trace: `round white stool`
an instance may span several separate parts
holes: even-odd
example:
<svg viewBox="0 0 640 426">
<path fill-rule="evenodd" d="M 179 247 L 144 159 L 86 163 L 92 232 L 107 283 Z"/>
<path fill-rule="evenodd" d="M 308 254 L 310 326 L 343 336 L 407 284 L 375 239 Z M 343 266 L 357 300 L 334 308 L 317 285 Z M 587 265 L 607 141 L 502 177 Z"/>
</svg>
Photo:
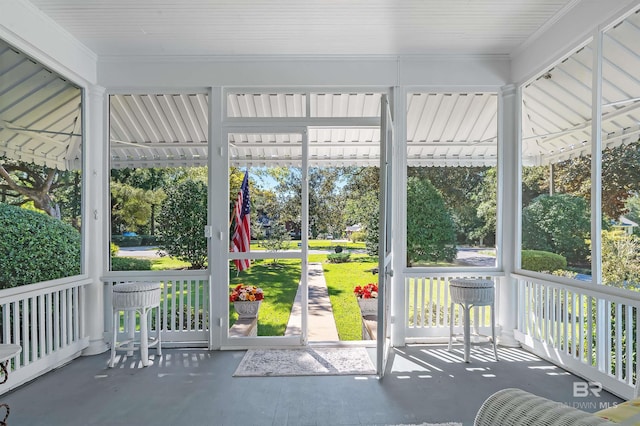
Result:
<svg viewBox="0 0 640 426">
<path fill-rule="evenodd" d="M 454 303 L 460 304 L 463 308 L 464 314 L 464 361 L 468 363 L 470 355 L 470 309 L 475 306 L 489 306 L 491 313 L 491 320 L 492 338 L 495 360 L 498 361 L 495 333 L 495 320 L 494 303 L 495 295 L 494 284 L 492 280 L 474 279 L 452 279 L 448 281 L 451 299 L 450 311 L 451 315 L 450 326 L 450 332 L 448 350 L 452 349 L 453 329 L 454 322 L 453 319 Z"/>
<path fill-rule="evenodd" d="M 158 357 L 161 353 L 160 301 L 160 283 L 144 282 L 132 282 L 113 285 L 112 301 L 113 309 L 113 337 L 111 347 L 111 355 L 109 367 L 114 367 L 116 351 L 127 351 L 127 355 L 132 355 L 135 348 L 139 345 L 142 365 L 146 367 L 149 363 L 148 352 L 149 347 L 156 346 Z M 117 342 L 118 332 L 120 325 L 120 311 L 126 312 L 125 328 L 129 330 L 127 341 Z M 156 338 L 149 338 L 148 333 L 150 318 L 148 314 L 153 308 L 157 308 L 156 321 Z M 140 341 L 135 341 L 136 313 L 139 312 Z"/>
</svg>

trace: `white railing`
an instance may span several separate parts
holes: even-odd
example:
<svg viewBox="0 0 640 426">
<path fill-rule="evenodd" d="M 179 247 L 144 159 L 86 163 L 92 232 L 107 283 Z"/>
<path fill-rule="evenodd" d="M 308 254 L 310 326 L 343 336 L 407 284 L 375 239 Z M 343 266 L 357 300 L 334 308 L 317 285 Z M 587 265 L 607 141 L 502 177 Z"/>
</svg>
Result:
<svg viewBox="0 0 640 426">
<path fill-rule="evenodd" d="M 407 342 L 435 342 L 448 340 L 450 329 L 450 320 L 454 321 L 454 334 L 462 333 L 462 311 L 459 305 L 454 305 L 454 310 L 451 312 L 449 290 L 449 280 L 456 278 L 490 279 L 495 280 L 497 273 L 484 273 L 474 272 L 464 273 L 451 271 L 438 273 L 416 272 L 405 273 L 405 294 L 404 313 L 405 337 Z M 490 334 L 491 327 L 489 307 L 484 306 L 473 309 L 471 324 L 482 334 Z"/>
<path fill-rule="evenodd" d="M 81 351 L 88 346 L 88 340 L 85 335 L 83 318 L 84 314 L 84 286 L 91 284 L 89 280 L 70 282 L 66 279 L 0 290 L 0 318 L 2 322 L 0 326 L 1 340 L 3 344 L 19 344 L 22 348 L 21 353 L 8 361 L 9 375 L 7 382 L 0 387 L 1 394 L 63 364 L 80 355 Z"/>
<path fill-rule="evenodd" d="M 537 354 L 591 381 L 598 382 L 606 389 L 628 399 L 636 394 L 638 364 L 636 356 L 640 341 L 640 330 L 637 324 L 640 312 L 640 294 L 606 286 L 576 282 L 559 278 L 562 283 L 550 282 L 543 279 L 514 275 L 518 282 L 518 324 L 517 337 L 523 344 Z"/>
<path fill-rule="evenodd" d="M 160 324 L 162 331 L 162 346 L 207 346 L 209 339 L 209 291 L 208 276 L 206 271 L 159 271 L 157 272 L 113 272 L 104 277 L 105 287 L 105 341 L 110 342 L 112 338 L 113 317 L 112 308 L 112 286 L 117 283 L 124 282 L 159 282 L 161 286 L 160 317 L 156 318 L 156 311 L 150 312 L 153 330 Z M 120 332 L 125 333 L 127 329 L 123 317 L 120 322 Z"/>
</svg>

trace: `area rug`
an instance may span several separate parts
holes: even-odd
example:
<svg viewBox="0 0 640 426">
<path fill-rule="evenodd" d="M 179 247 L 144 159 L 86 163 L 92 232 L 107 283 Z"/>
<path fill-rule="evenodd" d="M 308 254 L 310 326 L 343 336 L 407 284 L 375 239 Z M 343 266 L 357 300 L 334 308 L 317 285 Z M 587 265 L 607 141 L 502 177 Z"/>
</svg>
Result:
<svg viewBox="0 0 640 426">
<path fill-rule="evenodd" d="M 330 375 L 371 375 L 377 372 L 365 348 L 305 348 L 303 349 L 270 349 L 248 350 L 240 363 L 233 376 L 238 377 L 301 376 Z"/>
</svg>

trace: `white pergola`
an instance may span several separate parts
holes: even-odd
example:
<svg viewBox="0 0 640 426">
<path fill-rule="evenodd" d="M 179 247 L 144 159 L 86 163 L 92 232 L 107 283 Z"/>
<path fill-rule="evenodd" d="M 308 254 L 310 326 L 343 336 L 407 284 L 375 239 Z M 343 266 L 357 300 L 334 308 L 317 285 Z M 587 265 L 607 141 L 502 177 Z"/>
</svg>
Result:
<svg viewBox="0 0 640 426">
<path fill-rule="evenodd" d="M 393 313 L 403 315 L 404 288 L 419 279 L 445 280 L 454 273 L 475 277 L 494 277 L 498 283 L 498 320 L 503 344 L 517 344 L 516 338 L 536 346 L 536 336 L 518 336 L 529 325 L 521 314 L 527 307 L 523 298 L 529 285 L 557 287 L 625 304 L 624 294 L 611 290 L 582 289 L 579 284 L 525 274 L 518 270 L 518 178 L 520 165 L 546 165 L 595 152 L 593 146 L 607 147 L 637 141 L 640 118 L 640 81 L 625 70 L 640 66 L 639 0 L 412 0 L 399 4 L 384 0 L 335 2 L 286 0 L 275 4 L 252 0 L 245 2 L 160 1 L 0 0 L 0 155 L 63 169 L 83 169 L 84 274 L 64 284 L 82 286 L 83 335 L 76 345 L 85 355 L 104 352 L 104 275 L 108 273 L 108 179 L 110 168 L 209 165 L 210 200 L 228 199 L 228 165 L 284 165 L 303 160 L 298 138 L 289 136 L 308 130 L 308 164 L 379 165 L 381 94 L 390 95 L 395 128 L 394 198 L 395 262 Z M 404 172 L 406 166 L 499 166 L 497 267 L 462 271 L 410 271 L 403 262 Z M 226 279 L 228 260 L 226 203 L 210 203 L 210 276 L 197 278 L 212 283 Z M 208 348 L 220 348 L 225 300 L 212 301 Z M 392 331 L 393 343 L 399 346 L 414 336 L 397 321 Z M 633 384 L 612 381 L 606 385 L 627 393 Z M 587 364 L 577 366 L 601 379 Z"/>
<path fill-rule="evenodd" d="M 0 155 L 63 169 L 80 167 L 82 111 L 80 93 L 73 84 L 30 59 L 27 55 L 0 41 L 2 103 L 0 107 Z M 160 93 L 139 93 L 140 87 L 130 93 L 117 93 L 110 97 L 109 121 L 111 166 L 116 168 L 188 165 L 207 165 L 209 99 L 206 91 L 191 93 L 164 90 Z M 496 91 L 431 89 L 427 90 L 407 90 L 406 107 L 407 158 L 411 165 L 437 166 L 448 165 L 495 165 L 497 161 L 497 132 L 498 104 Z M 525 85 L 522 108 L 523 163 L 532 165 L 553 163 L 588 153 L 591 130 L 593 47 L 589 44 L 564 53 L 567 58 Z M 608 31 L 603 43 L 602 120 L 602 146 L 615 146 L 637 140 L 640 117 L 640 84 L 637 77 L 621 71 L 617 64 L 640 64 L 640 52 L 637 41 L 640 34 L 640 17 L 633 13 L 620 26 Z M 380 113 L 380 91 L 350 93 L 323 90 L 305 91 L 280 88 L 265 91 L 254 89 L 227 93 L 225 108 L 229 118 L 378 117 Z M 379 132 L 371 128 L 334 128 L 312 129 L 309 136 L 312 161 L 340 164 L 369 164 L 377 161 L 379 153 L 371 148 L 379 143 Z M 237 136 L 231 143 L 233 160 L 245 164 L 281 164 L 299 155 L 287 149 L 287 142 Z M 80 21 L 85 19 L 110 35 L 101 25 L 102 19 L 84 10 L 71 13 L 68 9 L 73 2 L 34 1 L 41 9 L 81 36 L 87 31 Z M 558 13 L 568 13 L 571 5 L 564 1 L 557 1 L 539 9 L 538 25 Z M 464 16 L 474 20 L 479 32 L 501 38 L 487 29 L 493 21 L 483 15 Z M 456 38 L 446 41 L 456 50 L 471 49 L 468 45 L 455 47 Z M 424 49 L 441 46 L 430 39 Z M 494 9 L 487 5 L 478 9 L 487 14 Z M 94 30 L 85 35 L 87 42 L 94 40 Z M 171 33 L 186 42 L 188 36 Z M 535 18 L 527 17 L 529 25 L 535 25 Z M 517 2 L 530 7 L 536 2 Z M 114 14 L 125 13 L 109 6 Z M 153 21 L 152 17 L 144 16 L 144 22 Z M 509 10 L 510 17 L 520 10 Z M 127 41 L 138 39 L 131 34 Z"/>
</svg>

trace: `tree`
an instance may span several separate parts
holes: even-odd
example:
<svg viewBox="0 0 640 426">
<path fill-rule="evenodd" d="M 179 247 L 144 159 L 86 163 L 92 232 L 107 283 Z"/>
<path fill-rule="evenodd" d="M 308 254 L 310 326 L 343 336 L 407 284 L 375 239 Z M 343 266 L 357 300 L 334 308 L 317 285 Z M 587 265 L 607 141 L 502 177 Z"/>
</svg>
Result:
<svg viewBox="0 0 640 426">
<path fill-rule="evenodd" d="M 284 225 L 278 221 L 272 221 L 270 227 L 269 234 L 264 236 L 259 243 L 268 251 L 276 252 L 278 251 L 287 249 L 289 246 L 289 242 L 291 238 Z M 274 265 L 278 263 L 277 257 L 272 263 Z"/>
<path fill-rule="evenodd" d="M 640 142 L 614 147 L 608 147 L 602 151 L 602 213 L 612 219 L 616 220 L 622 215 L 626 213 L 626 208 L 625 204 L 627 199 L 640 191 Z M 557 164 L 555 174 L 556 190 L 583 197 L 588 202 L 591 198 L 591 156 L 587 155 L 574 158 Z"/>
<path fill-rule="evenodd" d="M 344 209 L 345 201 L 340 192 L 338 184 L 345 172 L 343 168 L 310 168 L 308 173 L 309 187 L 309 226 L 311 234 L 314 238 L 320 233 L 328 232 L 333 233 L 342 232 L 346 226 L 342 213 Z M 300 168 L 271 168 L 266 171 L 277 183 L 274 190 L 277 195 L 277 202 L 279 206 L 279 219 L 284 223 L 289 224 L 290 231 L 301 232 L 301 220 L 302 172 Z"/>
<path fill-rule="evenodd" d="M 547 251 L 565 256 L 570 264 L 581 264 L 586 261 L 589 251 L 587 240 L 590 232 L 590 218 L 588 206 L 585 199 L 567 194 L 557 194 L 552 196 L 548 195 L 540 195 L 524 208 L 522 214 L 522 249 Z"/>
<path fill-rule="evenodd" d="M 632 289 L 637 289 L 640 284 L 640 239 L 634 235 L 627 235 L 624 231 L 618 230 L 602 231 L 602 274 L 604 284 Z"/>
<path fill-rule="evenodd" d="M 495 240 L 495 228 L 490 232 L 491 224 L 487 224 L 485 220 L 491 220 L 490 210 L 485 211 L 485 214 L 480 215 L 478 210 L 482 201 L 491 202 L 491 200 L 484 200 L 478 196 L 478 191 L 483 190 L 489 195 L 494 197 L 494 204 L 496 191 L 490 192 L 489 184 L 497 184 L 497 179 L 493 181 L 487 181 L 487 172 L 492 169 L 488 167 L 410 167 L 407 175 L 429 180 L 434 187 L 442 194 L 446 207 L 450 211 L 456 227 L 457 235 L 457 241 L 461 243 L 473 243 L 486 237 L 490 240 Z"/>
<path fill-rule="evenodd" d="M 549 167 L 543 166 L 530 166 L 522 168 L 522 204 L 524 208 L 531 203 L 534 199 L 540 195 L 549 193 Z"/>
<path fill-rule="evenodd" d="M 116 182 L 112 182 L 111 186 L 112 220 L 112 229 L 123 231 L 137 231 L 140 227 L 148 225 L 154 218 L 152 213 L 154 206 L 160 205 L 166 196 L 162 189 L 154 190 L 147 190 L 121 183 Z M 122 224 L 125 229 L 120 229 Z"/>
<path fill-rule="evenodd" d="M 346 183 L 343 188 L 345 203 L 345 207 L 343 213 L 343 220 L 345 224 L 350 225 L 359 223 L 363 226 L 364 239 L 367 251 L 370 256 L 375 256 L 378 254 L 379 232 L 379 167 L 352 167 L 345 170 Z"/>
<path fill-rule="evenodd" d="M 129 194 L 130 200 L 112 199 L 112 230 L 118 230 L 124 222 L 132 231 L 141 229 L 150 235 L 155 235 L 156 217 L 156 210 L 164 199 L 164 189 L 171 186 L 180 181 L 189 178 L 193 178 L 197 180 L 202 180 L 201 176 L 204 175 L 203 183 L 207 181 L 206 167 L 195 167 L 191 168 L 135 168 L 113 169 L 111 173 L 111 191 L 112 197 Z M 118 210 L 126 206 L 130 207 L 128 212 Z M 127 186 L 118 188 L 118 184 Z M 133 188 L 140 190 L 137 194 Z M 140 211 L 135 210 L 137 204 Z M 135 217 L 128 218 L 128 214 Z M 124 191 L 126 187 L 131 188 Z"/>
<path fill-rule="evenodd" d="M 447 209 L 442 196 L 431 183 L 428 179 L 413 177 L 409 177 L 407 185 L 407 260 L 409 265 L 421 261 L 434 262 L 441 261 L 452 262 L 456 256 L 456 243 L 455 226 L 451 215 Z"/>
<path fill-rule="evenodd" d="M 478 186 L 472 197 L 477 203 L 476 214 L 480 222 L 474 229 L 470 231 L 470 235 L 473 240 L 478 240 L 484 243 L 495 244 L 495 235 L 497 227 L 497 170 L 495 167 L 487 170 L 483 181 Z"/>
<path fill-rule="evenodd" d="M 21 205 L 32 200 L 35 207 L 43 211 L 50 216 L 58 219 L 61 217 L 58 205 L 52 192 L 61 185 L 60 178 L 60 171 L 43 166 L 18 161 L 6 160 L 0 166 L 0 177 L 5 183 L 0 186 L 0 190 L 4 192 L 12 191 L 17 198 L 15 205 Z"/>
<path fill-rule="evenodd" d="M 167 197 L 162 205 L 158 218 L 159 226 L 158 233 L 159 248 L 165 251 L 170 255 L 187 262 L 191 263 L 191 269 L 204 269 L 207 258 L 207 242 L 203 232 L 207 222 L 207 186 L 201 181 L 186 180 L 167 190 Z"/>
</svg>

